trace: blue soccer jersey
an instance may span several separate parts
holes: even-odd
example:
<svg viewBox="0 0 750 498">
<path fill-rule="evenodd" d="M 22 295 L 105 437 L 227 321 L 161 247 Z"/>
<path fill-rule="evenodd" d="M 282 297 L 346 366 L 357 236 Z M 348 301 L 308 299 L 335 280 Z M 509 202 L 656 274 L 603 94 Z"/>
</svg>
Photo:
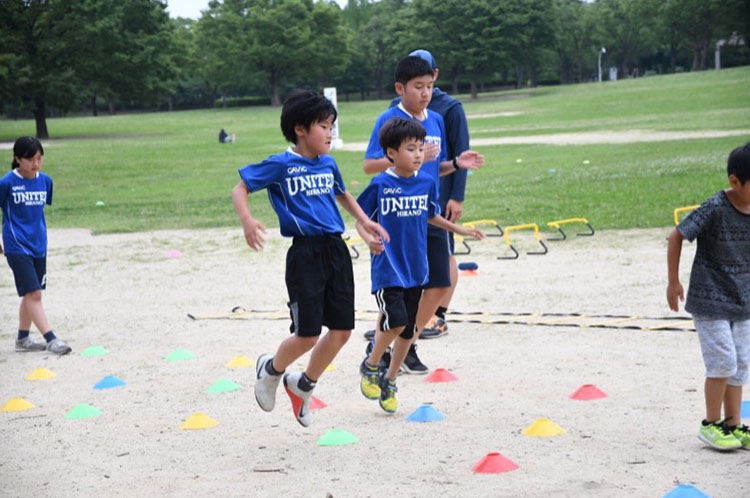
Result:
<svg viewBox="0 0 750 498">
<path fill-rule="evenodd" d="M 385 251 L 377 255 L 371 255 L 371 272 L 372 292 L 389 287 L 398 287 L 407 288 L 425 285 L 429 279 L 427 252 L 427 220 L 441 212 L 437 200 L 437 190 L 433 178 L 420 170 L 412 176 L 407 178 L 396 175 L 391 168 L 374 177 L 358 198 L 358 203 L 367 215 L 386 229 L 390 236 L 390 242 L 385 244 Z"/>
<path fill-rule="evenodd" d="M 280 229 L 282 236 L 313 236 L 343 233 L 345 227 L 334 197 L 345 193 L 345 186 L 334 159 L 328 155 L 322 155 L 315 158 L 307 158 L 293 152 L 291 148 L 285 152 L 273 155 L 260 163 L 247 165 L 239 170 L 239 174 L 249 190 L 254 193 L 266 188 L 272 206 L 279 218 Z"/>
<path fill-rule="evenodd" d="M 3 217 L 3 244 L 5 252 L 9 254 L 18 254 L 41 258 L 46 256 L 47 248 L 47 231 L 44 213 L 44 206 L 52 204 L 53 183 L 51 177 L 41 172 L 32 179 L 26 179 L 15 168 L 0 179 L 0 205 Z"/>
<path fill-rule="evenodd" d="M 376 121 L 368 146 L 364 159 L 379 159 L 387 156 L 380 145 L 379 140 L 379 135 L 381 127 L 389 120 L 396 117 L 407 119 L 414 119 L 420 122 L 426 131 L 425 143 L 435 143 L 439 145 L 441 151 L 436 160 L 424 163 L 420 170 L 433 178 L 436 187 L 436 191 L 439 192 L 439 163 L 446 160 L 446 146 L 444 122 L 441 116 L 437 113 L 425 109 L 426 118 L 422 121 L 412 115 L 400 103 L 396 106 L 390 108 L 382 113 Z"/>
</svg>

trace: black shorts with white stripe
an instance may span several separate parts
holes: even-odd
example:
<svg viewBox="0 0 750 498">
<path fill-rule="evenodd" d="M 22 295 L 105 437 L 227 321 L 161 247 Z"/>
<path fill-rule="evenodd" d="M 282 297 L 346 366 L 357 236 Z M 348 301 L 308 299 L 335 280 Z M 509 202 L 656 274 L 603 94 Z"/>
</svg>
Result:
<svg viewBox="0 0 750 498">
<path fill-rule="evenodd" d="M 415 325 L 415 321 L 420 299 L 422 294 L 422 287 L 419 286 L 410 288 L 390 287 L 377 290 L 374 294 L 379 309 L 382 315 L 379 325 L 380 330 L 387 331 L 395 328 L 404 327 L 404 330 L 398 335 L 405 339 L 411 339 L 414 335 Z"/>
</svg>

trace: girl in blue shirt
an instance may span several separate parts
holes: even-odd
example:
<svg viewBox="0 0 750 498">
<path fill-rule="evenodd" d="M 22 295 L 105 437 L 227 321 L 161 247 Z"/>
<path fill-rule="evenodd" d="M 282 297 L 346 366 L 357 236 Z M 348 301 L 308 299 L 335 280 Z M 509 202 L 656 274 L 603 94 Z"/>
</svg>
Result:
<svg viewBox="0 0 750 498">
<path fill-rule="evenodd" d="M 13 152 L 12 170 L 0 179 L 0 206 L 2 210 L 3 224 L 2 236 L 5 255 L 13 274 L 17 291 L 21 299 L 19 310 L 19 326 L 15 351 L 22 352 L 47 350 L 63 356 L 72 350 L 67 344 L 56 336 L 49 324 L 42 303 L 42 292 L 46 287 L 47 230 L 44 215 L 44 207 L 52 203 L 53 182 L 49 176 L 41 172 L 44 152 L 41 143 L 35 137 L 21 137 L 15 141 Z M 34 340 L 29 334 L 32 322 L 43 335 L 46 343 Z"/>
</svg>

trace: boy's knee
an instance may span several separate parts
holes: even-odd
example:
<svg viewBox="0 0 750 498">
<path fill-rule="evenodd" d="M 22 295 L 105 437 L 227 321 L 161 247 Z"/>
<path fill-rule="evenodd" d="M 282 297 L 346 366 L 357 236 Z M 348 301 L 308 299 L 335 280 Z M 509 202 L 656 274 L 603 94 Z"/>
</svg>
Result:
<svg viewBox="0 0 750 498">
<path fill-rule="evenodd" d="M 36 291 L 32 291 L 25 294 L 24 295 L 22 299 L 30 301 L 41 301 L 42 297 L 42 291 L 40 290 L 34 290 Z"/>
<path fill-rule="evenodd" d="M 338 344 L 343 346 L 347 342 L 351 336 L 351 330 L 339 330 L 331 334 L 331 339 L 335 341 Z"/>
</svg>

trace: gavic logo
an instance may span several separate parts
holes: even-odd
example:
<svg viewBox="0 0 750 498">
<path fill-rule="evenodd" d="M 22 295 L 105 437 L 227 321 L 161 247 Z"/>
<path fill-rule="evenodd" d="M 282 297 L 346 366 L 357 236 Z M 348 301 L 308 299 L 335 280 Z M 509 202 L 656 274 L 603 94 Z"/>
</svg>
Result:
<svg viewBox="0 0 750 498">
<path fill-rule="evenodd" d="M 383 191 L 384 194 L 401 194 L 403 190 L 399 187 L 385 187 Z"/>
<path fill-rule="evenodd" d="M 290 174 L 302 173 L 307 172 L 307 168 L 304 166 L 293 166 L 295 167 L 290 167 L 287 169 L 287 173 Z"/>
</svg>

